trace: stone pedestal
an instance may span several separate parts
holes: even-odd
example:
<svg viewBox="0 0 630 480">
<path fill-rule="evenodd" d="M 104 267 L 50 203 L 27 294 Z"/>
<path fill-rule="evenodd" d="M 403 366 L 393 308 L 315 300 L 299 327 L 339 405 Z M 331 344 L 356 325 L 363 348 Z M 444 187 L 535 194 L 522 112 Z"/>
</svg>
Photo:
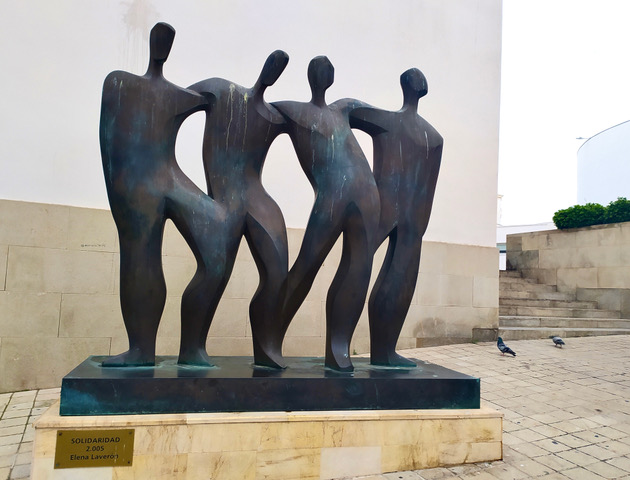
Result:
<svg viewBox="0 0 630 480">
<path fill-rule="evenodd" d="M 502 414 L 489 408 L 450 410 L 389 410 L 217 413 L 80 416 L 60 416 L 57 403 L 36 422 L 32 480 L 124 480 L 128 479 L 175 480 L 179 479 L 248 480 L 266 479 L 283 480 L 321 480 L 502 459 Z M 54 469 L 56 439 L 58 430 L 96 430 L 101 429 L 135 429 L 133 466 Z"/>
</svg>

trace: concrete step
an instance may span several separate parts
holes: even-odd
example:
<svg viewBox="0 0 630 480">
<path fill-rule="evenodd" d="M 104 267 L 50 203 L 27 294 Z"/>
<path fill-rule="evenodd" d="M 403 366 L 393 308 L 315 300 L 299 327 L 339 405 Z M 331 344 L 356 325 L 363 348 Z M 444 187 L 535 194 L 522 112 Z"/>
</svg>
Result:
<svg viewBox="0 0 630 480">
<path fill-rule="evenodd" d="M 553 335 L 562 337 L 570 349 L 570 343 L 566 338 L 577 337 L 615 335 L 630 335 L 630 329 L 608 328 L 544 328 L 508 327 L 499 327 L 498 331 L 498 335 L 502 337 L 504 341 L 515 340 L 540 339 L 547 338 Z M 553 346 L 552 340 L 549 340 L 550 346 Z"/>
<path fill-rule="evenodd" d="M 500 292 L 513 291 L 517 291 L 536 292 L 540 293 L 545 292 L 557 292 L 557 287 L 554 285 L 549 285 L 533 283 L 521 283 L 509 282 L 505 283 L 501 281 L 499 286 Z"/>
<path fill-rule="evenodd" d="M 522 275 L 520 271 L 516 270 L 500 270 L 499 273 L 499 277 L 502 278 L 509 278 L 507 277 L 514 278 L 522 278 Z"/>
<path fill-rule="evenodd" d="M 500 291 L 500 299 L 530 299 L 553 300 L 560 300 L 575 301 L 576 297 L 574 294 L 561 292 L 535 292 L 511 290 Z"/>
<path fill-rule="evenodd" d="M 611 310 L 595 309 L 570 308 L 548 307 L 505 306 L 499 306 L 499 316 L 518 316 L 551 317 L 593 318 L 620 318 L 620 312 Z"/>
<path fill-rule="evenodd" d="M 559 308 L 584 309 L 597 309 L 598 304 L 594 301 L 559 300 L 544 298 L 537 299 L 521 298 L 500 297 L 499 302 L 499 306 L 517 306 L 538 307 L 542 307 L 546 308 L 550 307 Z"/>
<path fill-rule="evenodd" d="M 501 284 L 537 284 L 538 282 L 534 279 L 519 277 L 506 277 L 500 276 L 499 280 Z"/>
<path fill-rule="evenodd" d="M 623 329 L 630 329 L 630 319 L 593 319 L 557 317 L 544 317 L 506 316 L 499 316 L 499 327 L 521 328 L 519 327 L 531 328 L 604 328 Z"/>
</svg>

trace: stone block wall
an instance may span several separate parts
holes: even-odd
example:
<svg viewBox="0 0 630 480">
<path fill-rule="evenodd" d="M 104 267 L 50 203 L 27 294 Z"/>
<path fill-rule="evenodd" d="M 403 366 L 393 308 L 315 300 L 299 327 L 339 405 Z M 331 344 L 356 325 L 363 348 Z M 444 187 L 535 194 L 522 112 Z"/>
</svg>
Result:
<svg viewBox="0 0 630 480">
<path fill-rule="evenodd" d="M 630 318 L 630 222 L 623 223 L 591 226 L 578 229 L 556 230 L 507 235 L 507 268 L 521 271 L 524 276 L 545 284 L 556 285 L 559 291 L 576 294 L 577 300 L 597 300 L 601 308 L 620 310 L 625 318 Z"/>
<path fill-rule="evenodd" d="M 0 392 L 59 386 L 61 378 L 89 355 L 106 355 L 120 353 L 128 348 L 119 302 L 119 259 L 117 233 L 110 211 L 57 205 L 0 200 Z M 470 341 L 473 327 L 496 327 L 498 322 L 498 254 L 495 248 L 424 241 L 417 289 L 399 343 L 399 348 Z M 252 355 L 251 332 L 248 321 L 248 304 L 259 283 L 256 267 L 245 242 L 243 242 L 230 280 L 211 327 L 207 346 L 210 355 Z M 182 293 L 195 272 L 195 263 L 191 252 L 170 221 L 165 231 L 163 259 L 168 295 L 158 335 L 157 348 L 159 354 L 177 354 L 179 346 L 179 311 Z M 323 357 L 325 333 L 325 296 L 339 262 L 341 246 L 339 241 L 317 276 L 313 288 L 289 329 L 284 347 L 285 356 L 309 355 Z M 352 353 L 369 352 L 367 310 L 365 308 L 352 341 Z M 303 229 L 288 229 L 290 262 L 295 259 L 303 236 Z M 372 283 L 382 262 L 385 251 L 384 245 L 376 255 Z"/>
</svg>

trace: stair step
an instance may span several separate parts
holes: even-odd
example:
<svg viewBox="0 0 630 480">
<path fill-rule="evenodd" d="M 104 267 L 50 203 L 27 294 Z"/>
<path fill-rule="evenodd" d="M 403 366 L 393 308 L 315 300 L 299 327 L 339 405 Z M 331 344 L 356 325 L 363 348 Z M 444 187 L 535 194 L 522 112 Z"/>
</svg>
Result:
<svg viewBox="0 0 630 480">
<path fill-rule="evenodd" d="M 501 281 L 500 284 L 500 292 L 513 291 L 542 292 L 557 292 L 557 287 L 554 285 L 549 285 L 533 283 L 505 283 Z"/>
<path fill-rule="evenodd" d="M 500 270 L 499 273 L 499 277 L 502 278 L 523 278 L 521 272 L 517 270 Z"/>
<path fill-rule="evenodd" d="M 515 340 L 540 339 L 547 338 L 552 335 L 556 335 L 562 337 L 570 348 L 570 342 L 566 342 L 566 338 L 593 336 L 616 335 L 630 335 L 630 329 L 608 328 L 549 328 L 505 327 L 499 327 L 499 331 L 498 335 L 502 337 L 504 341 Z M 550 339 L 550 346 L 554 346 Z"/>
<path fill-rule="evenodd" d="M 520 277 L 508 277 L 500 276 L 499 280 L 501 284 L 538 284 L 538 283 L 535 279 Z"/>
<path fill-rule="evenodd" d="M 499 316 L 499 328 L 507 327 L 512 328 L 518 328 L 522 327 L 529 328 L 602 328 L 625 329 L 630 329 L 630 319 L 593 319 L 557 317 L 544 317 L 506 316 Z"/>
<path fill-rule="evenodd" d="M 538 307 L 548 308 L 549 307 L 560 308 L 583 309 L 597 309 L 598 304 L 594 301 L 559 300 L 545 298 L 537 299 L 521 298 L 523 299 L 500 297 L 499 302 L 499 306 L 515 306 Z"/>
<path fill-rule="evenodd" d="M 552 292 L 535 292 L 511 290 L 500 292 L 500 299 L 530 299 L 553 300 L 560 300 L 575 301 L 576 297 L 574 294 L 554 291 Z"/>
<path fill-rule="evenodd" d="M 506 306 L 499 306 L 499 316 L 525 316 L 556 317 L 591 318 L 620 318 L 620 312 L 611 310 L 595 309 L 570 308 L 550 307 L 507 306 Z"/>
</svg>

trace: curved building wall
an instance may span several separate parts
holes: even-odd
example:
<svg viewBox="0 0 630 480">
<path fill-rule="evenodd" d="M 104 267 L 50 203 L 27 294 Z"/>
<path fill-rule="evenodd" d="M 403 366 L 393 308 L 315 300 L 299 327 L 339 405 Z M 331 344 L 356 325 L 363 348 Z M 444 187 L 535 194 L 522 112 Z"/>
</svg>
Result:
<svg viewBox="0 0 630 480">
<path fill-rule="evenodd" d="M 630 198 L 630 120 L 606 130 L 588 139 L 578 151 L 578 176 L 577 181 L 578 203 L 583 204 L 588 202 L 606 205 L 620 197 Z"/>
</svg>

